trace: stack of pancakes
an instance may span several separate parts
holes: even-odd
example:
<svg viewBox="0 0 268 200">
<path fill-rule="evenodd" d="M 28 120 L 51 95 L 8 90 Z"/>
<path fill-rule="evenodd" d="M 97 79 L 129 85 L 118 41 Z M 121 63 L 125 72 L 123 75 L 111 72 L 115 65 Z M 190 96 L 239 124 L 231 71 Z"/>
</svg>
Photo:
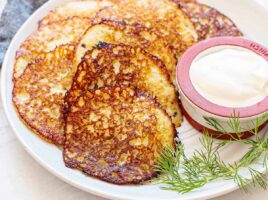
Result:
<svg viewBox="0 0 268 200">
<path fill-rule="evenodd" d="M 174 140 L 176 129 L 182 122 L 182 116 L 179 104 L 178 94 L 175 84 L 175 76 L 176 64 L 185 50 L 200 40 L 216 36 L 241 36 L 242 34 L 231 20 L 213 8 L 193 1 L 171 0 L 89 0 L 68 2 L 57 7 L 40 21 L 38 30 L 31 34 L 21 45 L 17 52 L 13 78 L 14 85 L 13 94 L 13 101 L 21 118 L 30 129 L 47 141 L 63 148 L 64 159 L 66 166 L 78 169 L 89 175 L 117 184 L 137 183 L 155 177 L 154 165 L 160 155 L 162 149 L 167 146 L 175 147 Z"/>
</svg>

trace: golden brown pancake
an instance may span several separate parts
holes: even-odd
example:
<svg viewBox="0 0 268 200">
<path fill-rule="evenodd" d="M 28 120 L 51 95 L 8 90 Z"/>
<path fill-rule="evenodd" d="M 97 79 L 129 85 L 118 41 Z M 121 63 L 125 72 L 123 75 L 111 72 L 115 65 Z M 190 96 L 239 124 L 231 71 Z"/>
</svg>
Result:
<svg viewBox="0 0 268 200">
<path fill-rule="evenodd" d="M 189 18 L 177 5 L 177 4 L 168 0 L 128 0 L 126 1 L 121 1 L 117 4 L 113 6 L 107 7 L 101 10 L 97 13 L 94 21 L 98 22 L 104 19 L 109 20 L 119 21 L 123 21 L 129 24 L 139 24 L 146 27 L 151 29 L 166 39 L 168 43 L 174 47 L 176 51 L 176 55 L 179 57 L 186 49 L 195 43 L 197 38 L 197 34 L 195 29 L 192 23 Z"/>
<path fill-rule="evenodd" d="M 122 85 L 128 85 L 130 84 L 149 94 L 151 97 L 155 98 L 172 118 L 173 123 L 178 127 L 179 127 L 182 121 L 182 117 L 178 102 L 178 94 L 175 87 L 170 80 L 164 65 L 158 58 L 149 54 L 139 47 L 134 47 L 127 45 L 120 44 L 116 45 L 114 44 L 100 43 L 97 47 L 87 52 L 81 62 L 78 66 L 77 71 L 74 77 L 71 89 L 67 93 L 65 99 L 69 106 L 74 102 L 79 95 L 86 89 L 100 88 L 104 86 L 121 84 Z"/>
<path fill-rule="evenodd" d="M 94 25 L 89 28 L 81 39 L 77 47 L 75 55 L 75 65 L 79 64 L 86 51 L 91 49 L 96 46 L 99 42 L 103 42 L 115 44 L 125 44 L 133 46 L 138 46 L 142 48 L 149 53 L 157 57 L 162 60 L 168 70 L 171 77 L 172 77 L 173 83 L 175 83 L 176 75 L 175 77 L 176 65 L 176 58 L 175 54 L 170 45 L 166 44 L 166 40 L 151 30 L 147 28 L 140 25 L 128 25 L 122 22 L 108 21 L 102 21 L 101 23 Z"/>
<path fill-rule="evenodd" d="M 58 46 L 66 44 L 76 45 L 79 40 L 81 36 L 87 29 L 91 24 L 92 20 L 89 18 L 74 17 L 69 19 L 60 21 L 46 25 L 37 30 L 26 39 L 21 45 L 19 49 L 16 54 L 16 60 L 14 68 L 14 80 L 21 76 L 23 72 L 28 64 L 34 62 L 38 58 L 44 57 L 46 53 L 53 50 Z"/>
<path fill-rule="evenodd" d="M 95 16 L 96 12 L 105 7 L 106 6 L 111 6 L 112 4 L 110 1 L 106 0 L 101 0 L 103 1 L 97 0 L 79 0 L 81 1 L 64 2 L 66 3 L 60 5 L 54 9 L 49 12 L 49 14 L 40 21 L 39 24 L 40 27 L 46 24 L 57 21 L 76 16 L 81 17 L 87 17 L 92 18 Z"/>
<path fill-rule="evenodd" d="M 64 147 L 64 160 L 67 167 L 78 169 L 89 175 L 93 176 L 105 181 L 117 184 L 136 184 L 142 181 L 150 179 L 155 176 L 154 166 L 160 155 L 161 149 L 167 146 L 174 146 L 175 128 L 170 118 L 155 101 L 145 95 L 141 92 L 134 89 L 123 86 L 113 86 L 94 90 L 90 90 L 83 93 L 71 107 L 67 115 L 66 124 L 66 141 Z"/>
<path fill-rule="evenodd" d="M 179 2 L 179 4 L 184 12 L 189 16 L 195 27 L 197 31 L 199 40 L 203 40 L 208 38 L 222 36 L 241 36 L 243 35 L 233 21 L 215 9 L 206 5 L 200 3 L 194 2 Z"/>
<path fill-rule="evenodd" d="M 21 118 L 25 124 L 41 137 L 48 141 L 57 145 L 62 145 L 64 140 L 64 120 L 63 116 L 64 106 L 64 97 L 66 92 L 71 86 L 73 76 L 75 72 L 72 63 L 74 46 L 70 45 L 63 45 L 50 52 L 45 54 L 43 58 L 33 63 L 28 65 L 23 74 L 18 78 L 14 84 L 13 93 L 13 101 Z"/>
</svg>

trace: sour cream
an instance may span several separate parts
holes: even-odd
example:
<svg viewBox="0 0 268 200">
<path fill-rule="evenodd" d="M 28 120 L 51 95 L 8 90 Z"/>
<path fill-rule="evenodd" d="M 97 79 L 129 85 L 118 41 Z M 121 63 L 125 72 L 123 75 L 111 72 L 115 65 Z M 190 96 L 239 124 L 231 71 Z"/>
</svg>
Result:
<svg viewBox="0 0 268 200">
<path fill-rule="evenodd" d="M 252 51 L 246 49 L 246 48 L 230 46 L 223 47 L 214 47 L 205 51 L 199 55 L 193 61 L 190 68 L 190 78 L 193 85 L 197 92 L 205 98 L 215 104 L 227 107 L 244 107 L 253 105 L 259 102 L 268 96 L 268 62 L 262 57 Z"/>
</svg>

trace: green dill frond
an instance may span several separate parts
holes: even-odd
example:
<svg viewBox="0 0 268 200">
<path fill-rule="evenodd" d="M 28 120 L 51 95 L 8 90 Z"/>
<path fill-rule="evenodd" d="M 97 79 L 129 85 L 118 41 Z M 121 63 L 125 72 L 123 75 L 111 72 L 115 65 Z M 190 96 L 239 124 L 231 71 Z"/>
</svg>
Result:
<svg viewBox="0 0 268 200">
<path fill-rule="evenodd" d="M 264 175 L 260 172 L 250 167 L 249 166 L 260 158 L 264 157 L 263 165 L 267 170 L 268 156 L 268 134 L 262 138 L 258 137 L 259 130 L 259 126 L 263 124 L 268 118 L 268 113 L 265 113 L 262 117 L 258 118 L 255 123 L 256 126 L 254 130 L 255 138 L 242 140 L 240 137 L 232 139 L 235 141 L 216 141 L 209 137 L 209 131 L 205 130 L 203 137 L 199 140 L 203 148 L 202 150 L 195 150 L 191 157 L 186 157 L 184 146 L 178 143 L 176 148 L 170 147 L 164 148 L 158 161 L 156 164 L 155 169 L 160 175 L 157 179 L 158 183 L 163 184 L 162 189 L 176 191 L 183 194 L 201 187 L 212 181 L 219 179 L 232 180 L 237 184 L 239 188 L 245 192 L 249 190 L 248 185 L 251 183 L 256 186 L 266 189 L 267 187 L 267 183 Z M 234 143 L 235 142 L 249 145 L 249 149 L 239 161 L 233 164 L 226 163 L 220 159 L 219 152 L 220 149 L 230 143 Z M 228 125 L 232 131 L 232 133 L 242 133 L 239 116 L 234 112 L 229 120 Z M 225 130 L 216 119 L 205 117 L 206 122 L 216 130 L 224 134 L 233 135 Z M 241 167 L 247 169 L 251 177 L 245 177 L 240 174 Z"/>
<path fill-rule="evenodd" d="M 229 118 L 228 123 L 229 128 L 233 131 L 231 132 L 234 133 L 239 137 L 237 138 L 241 139 L 243 130 L 241 130 L 240 123 L 240 117 L 239 119 L 240 114 L 235 112 L 235 111 L 234 109 L 232 116 L 231 114 L 231 118 Z"/>
<path fill-rule="evenodd" d="M 253 184 L 254 187 L 258 187 L 258 186 L 262 188 L 262 189 L 266 189 L 267 188 L 267 184 L 266 180 L 265 175 L 264 175 L 258 171 L 252 168 L 249 168 L 249 171 L 251 175 L 251 180 L 250 180 Z"/>
<path fill-rule="evenodd" d="M 210 126 L 219 132 L 223 133 L 223 134 L 227 133 L 227 132 L 215 118 L 209 117 L 204 116 L 204 118 L 208 125 Z"/>
</svg>

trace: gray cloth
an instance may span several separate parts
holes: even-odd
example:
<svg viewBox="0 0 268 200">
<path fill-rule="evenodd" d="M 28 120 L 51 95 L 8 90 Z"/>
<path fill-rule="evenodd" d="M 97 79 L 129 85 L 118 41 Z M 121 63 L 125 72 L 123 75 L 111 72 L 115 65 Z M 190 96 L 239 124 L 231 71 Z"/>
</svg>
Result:
<svg viewBox="0 0 268 200">
<path fill-rule="evenodd" d="M 17 31 L 26 19 L 38 8 L 44 3 L 48 0 L 7 0 L 7 4 L 5 7 L 0 20 L 0 66 L 1 66 L 6 51 L 11 40 Z"/>
</svg>

